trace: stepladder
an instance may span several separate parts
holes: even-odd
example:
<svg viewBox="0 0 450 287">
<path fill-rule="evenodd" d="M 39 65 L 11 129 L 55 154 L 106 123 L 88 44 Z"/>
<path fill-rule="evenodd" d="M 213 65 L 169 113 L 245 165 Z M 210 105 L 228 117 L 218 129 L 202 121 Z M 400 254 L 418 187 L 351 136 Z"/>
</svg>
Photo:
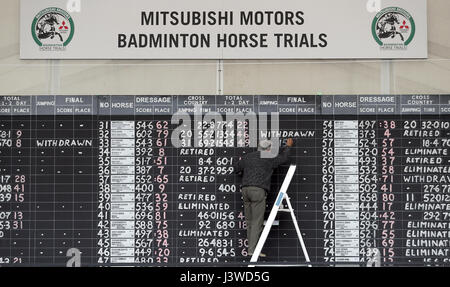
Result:
<svg viewBox="0 0 450 287">
<path fill-rule="evenodd" d="M 294 175 L 296 170 L 296 165 L 291 165 L 289 168 L 285 178 L 279 191 L 266 223 L 258 241 L 257 245 L 251 258 L 250 262 L 253 263 L 257 262 L 260 255 L 263 247 L 269 234 L 274 222 L 278 212 L 285 212 L 290 213 L 303 253 L 307 263 L 310 263 L 310 259 L 301 233 L 295 213 L 289 198 L 287 194 L 287 191 Z M 283 202 L 285 202 L 288 208 L 284 208 Z M 311 263 L 307 265 L 311 268 Z M 249 267 L 253 267 L 255 265 L 249 265 Z"/>
</svg>

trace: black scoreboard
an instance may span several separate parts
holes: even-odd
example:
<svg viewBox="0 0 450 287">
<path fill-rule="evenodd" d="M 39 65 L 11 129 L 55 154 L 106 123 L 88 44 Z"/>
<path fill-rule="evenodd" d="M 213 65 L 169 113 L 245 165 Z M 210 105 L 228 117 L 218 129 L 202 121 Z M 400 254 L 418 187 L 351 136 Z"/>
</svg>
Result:
<svg viewBox="0 0 450 287">
<path fill-rule="evenodd" d="M 245 223 L 238 176 L 234 174 L 234 164 L 245 154 L 254 150 L 250 143 L 251 127 L 247 121 L 227 120 L 227 115 L 234 113 L 253 114 L 260 119 L 267 114 L 267 130 L 257 129 L 258 136 L 279 136 L 281 145 L 288 136 L 296 140 L 289 163 L 297 165 L 296 173 L 288 190 L 313 266 L 355 265 L 360 266 L 450 266 L 450 95 L 330 95 L 281 96 L 0 96 L 0 266 L 56 266 L 77 265 L 80 261 L 82 266 L 142 266 L 244 265 L 248 262 Z M 289 216 L 280 214 L 265 244 L 266 263 L 301 264 L 306 262 Z M 268 212 L 287 171 L 287 166 L 274 171 L 272 191 L 268 194 Z M 181 126 L 191 127 L 181 133 L 188 137 L 175 147 L 173 133 Z M 220 132 L 207 132 L 211 126 L 219 127 Z M 200 106 L 203 116 L 192 115 Z"/>
</svg>

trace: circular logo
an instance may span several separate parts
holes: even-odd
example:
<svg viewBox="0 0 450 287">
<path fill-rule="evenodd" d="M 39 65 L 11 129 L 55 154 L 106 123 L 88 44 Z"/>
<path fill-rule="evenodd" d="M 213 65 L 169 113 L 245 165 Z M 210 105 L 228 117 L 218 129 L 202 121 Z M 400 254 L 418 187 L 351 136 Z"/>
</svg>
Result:
<svg viewBox="0 0 450 287">
<path fill-rule="evenodd" d="M 372 23 L 372 33 L 375 40 L 383 49 L 406 49 L 406 46 L 413 40 L 415 33 L 415 22 L 411 15 L 404 9 L 397 7 L 390 7 L 382 10 L 376 15 Z"/>
<path fill-rule="evenodd" d="M 43 49 L 60 50 L 64 50 L 66 46 L 70 43 L 73 37 L 75 29 L 74 23 L 72 17 L 65 11 L 59 8 L 54 7 L 50 7 L 39 12 L 33 19 L 31 30 L 34 41 Z"/>
</svg>

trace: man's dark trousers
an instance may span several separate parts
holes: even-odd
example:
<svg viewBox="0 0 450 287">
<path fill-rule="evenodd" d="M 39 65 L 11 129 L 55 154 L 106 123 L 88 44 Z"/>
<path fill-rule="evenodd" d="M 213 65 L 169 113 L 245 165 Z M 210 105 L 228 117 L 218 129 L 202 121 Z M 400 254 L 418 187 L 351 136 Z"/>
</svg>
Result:
<svg viewBox="0 0 450 287">
<path fill-rule="evenodd" d="M 247 227 L 248 251 L 251 255 L 254 251 L 258 242 L 262 229 L 264 219 L 264 215 L 266 206 L 266 191 L 259 187 L 251 186 L 247 186 L 242 188 L 242 193 L 244 204 L 244 214 L 246 219 Z"/>
</svg>

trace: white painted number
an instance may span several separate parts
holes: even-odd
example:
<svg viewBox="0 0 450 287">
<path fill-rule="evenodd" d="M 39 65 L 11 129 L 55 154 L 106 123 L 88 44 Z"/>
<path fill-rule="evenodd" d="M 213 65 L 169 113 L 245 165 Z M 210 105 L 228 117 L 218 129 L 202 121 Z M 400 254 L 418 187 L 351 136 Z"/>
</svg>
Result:
<svg viewBox="0 0 450 287">
<path fill-rule="evenodd" d="M 381 265 L 381 255 L 379 249 L 375 248 L 370 248 L 368 254 L 369 259 L 367 262 L 367 267 L 380 267 Z"/>
</svg>

